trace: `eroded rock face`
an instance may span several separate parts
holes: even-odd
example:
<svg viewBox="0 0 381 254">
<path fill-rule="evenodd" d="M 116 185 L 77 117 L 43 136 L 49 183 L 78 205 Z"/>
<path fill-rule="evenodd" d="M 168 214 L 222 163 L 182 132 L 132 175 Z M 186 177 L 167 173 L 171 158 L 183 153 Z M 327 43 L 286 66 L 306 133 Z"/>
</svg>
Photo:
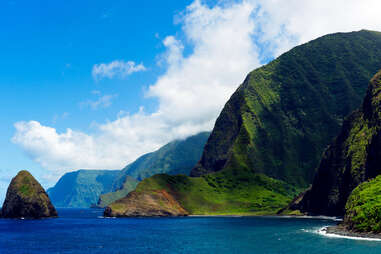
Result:
<svg viewBox="0 0 381 254">
<path fill-rule="evenodd" d="M 131 192 L 125 197 L 113 203 L 105 209 L 104 216 L 109 217 L 152 217 L 175 216 L 186 216 L 190 214 L 176 201 L 174 197 L 164 190 L 156 190 L 158 191 L 140 192 L 135 191 Z"/>
<path fill-rule="evenodd" d="M 380 160 L 381 156 L 381 70 L 371 80 L 362 108 L 347 118 L 343 125 L 341 133 L 325 152 L 322 159 L 314 180 L 311 190 L 306 192 L 302 201 L 298 204 L 298 208 L 303 212 L 315 215 L 343 216 L 345 212 L 345 206 L 349 196 L 353 190 L 360 184 L 381 174 Z"/>
<path fill-rule="evenodd" d="M 52 204 L 46 192 L 33 176 L 27 171 L 20 171 L 17 176 L 13 178 L 8 188 L 5 201 L 2 208 L 2 212 L 1 216 L 4 218 L 32 218 L 34 219 L 52 217 L 56 217 L 58 216 L 57 212 L 55 208 Z"/>
</svg>

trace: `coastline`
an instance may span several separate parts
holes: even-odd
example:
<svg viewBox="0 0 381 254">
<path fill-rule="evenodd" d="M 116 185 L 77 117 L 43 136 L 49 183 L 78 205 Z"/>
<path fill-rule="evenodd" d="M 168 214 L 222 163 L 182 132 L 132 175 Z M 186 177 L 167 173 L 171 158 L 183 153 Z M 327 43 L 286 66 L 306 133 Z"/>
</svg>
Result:
<svg viewBox="0 0 381 254">
<path fill-rule="evenodd" d="M 294 219 L 308 219 L 325 220 L 329 220 L 341 222 L 343 218 L 328 216 L 319 216 L 299 215 L 271 215 L 251 214 L 214 214 L 216 215 L 210 214 L 212 215 L 189 215 L 186 217 L 255 217 L 274 218 Z"/>
<path fill-rule="evenodd" d="M 362 232 L 355 232 L 347 230 L 344 226 L 339 225 L 335 226 L 324 227 L 318 230 L 318 233 L 325 236 L 330 237 L 338 238 L 342 238 L 354 240 L 358 240 L 377 241 L 381 241 L 381 234 L 368 233 Z"/>
</svg>

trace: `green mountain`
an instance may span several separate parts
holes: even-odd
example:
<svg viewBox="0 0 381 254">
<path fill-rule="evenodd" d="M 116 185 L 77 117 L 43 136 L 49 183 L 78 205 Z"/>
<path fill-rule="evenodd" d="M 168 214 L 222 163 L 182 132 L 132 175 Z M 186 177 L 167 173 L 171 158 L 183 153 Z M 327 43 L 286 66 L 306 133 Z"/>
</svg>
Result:
<svg viewBox="0 0 381 254">
<path fill-rule="evenodd" d="M 142 156 L 132 163 L 126 166 L 117 176 L 113 183 L 113 192 L 101 195 L 97 206 L 103 207 L 127 195 L 131 191 L 135 189 L 137 182 L 135 179 L 141 180 L 156 174 L 163 173 L 172 175 L 177 174 L 184 174 L 188 175 L 193 167 L 201 157 L 204 146 L 211 132 L 203 132 L 189 137 L 183 140 L 176 140 L 165 145 L 155 152 L 149 153 Z"/>
<path fill-rule="evenodd" d="M 59 179 L 55 186 L 47 190 L 53 204 L 57 207 L 83 208 L 87 208 L 97 203 L 100 195 L 112 191 L 112 186 L 114 179 L 118 176 L 119 170 L 78 170 L 78 171 L 67 173 Z"/>
<path fill-rule="evenodd" d="M 341 132 L 335 140 L 325 152 L 315 177 L 311 190 L 307 191 L 297 208 L 304 212 L 312 214 L 319 214 L 337 216 L 344 216 L 346 203 L 351 192 L 360 184 L 381 174 L 380 160 L 381 156 L 381 71 L 371 79 L 371 80 L 362 108 L 349 116 L 344 123 Z M 349 206 L 353 209 L 355 198 L 352 198 L 352 202 Z M 356 204 L 361 205 L 361 201 Z M 378 197 L 374 196 L 375 201 Z M 367 203 L 364 207 L 368 207 Z"/>
<path fill-rule="evenodd" d="M 184 174 L 188 175 L 195 164 L 201 157 L 202 152 L 210 134 L 210 132 L 201 132 L 201 133 L 191 136 L 183 140 L 175 140 L 165 145 L 155 152 L 149 153 L 142 156 L 132 163 L 128 165 L 122 170 L 121 175 L 128 175 L 137 179 L 142 180 L 153 175 L 161 173 L 166 173 L 171 175 L 176 174 Z"/>
<path fill-rule="evenodd" d="M 191 176 L 199 176 L 209 173 L 227 170 L 261 173 L 299 186 L 308 186 L 312 181 L 322 153 L 326 147 L 339 132 L 343 119 L 359 106 L 366 91 L 368 81 L 381 66 L 381 33 L 363 30 L 359 32 L 330 34 L 294 48 L 270 63 L 250 73 L 244 82 L 232 96 L 225 106 L 217 120 L 199 163 L 192 171 Z"/>
<path fill-rule="evenodd" d="M 274 213 L 290 201 L 297 192 L 311 183 L 322 153 L 325 148 L 339 132 L 344 118 L 360 105 L 367 88 L 367 82 L 381 66 L 381 33 L 363 30 L 358 32 L 331 34 L 294 48 L 270 63 L 250 73 L 226 104 L 218 119 L 205 147 L 201 160 L 191 172 L 192 177 L 159 175 L 146 179 L 139 184 L 136 191 L 149 193 L 155 190 L 163 189 L 176 198 L 182 207 L 192 214 L 263 214 Z"/>
</svg>

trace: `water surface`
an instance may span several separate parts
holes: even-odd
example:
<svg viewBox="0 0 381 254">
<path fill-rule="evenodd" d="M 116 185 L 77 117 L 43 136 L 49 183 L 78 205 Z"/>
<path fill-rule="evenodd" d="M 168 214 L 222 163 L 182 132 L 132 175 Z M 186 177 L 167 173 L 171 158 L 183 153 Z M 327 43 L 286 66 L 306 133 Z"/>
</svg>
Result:
<svg viewBox="0 0 381 254">
<path fill-rule="evenodd" d="M 60 218 L 40 220 L 0 220 L 0 253 L 4 254 L 25 253 L 37 254 L 52 253 L 164 253 L 216 253 L 293 254 L 344 254 L 381 253 L 381 242 L 333 238 L 320 235 L 315 231 L 324 226 L 336 224 L 329 220 L 283 218 L 248 217 L 211 217 L 124 219 L 109 219 L 101 218 L 102 211 L 93 209 L 58 209 Z"/>
</svg>

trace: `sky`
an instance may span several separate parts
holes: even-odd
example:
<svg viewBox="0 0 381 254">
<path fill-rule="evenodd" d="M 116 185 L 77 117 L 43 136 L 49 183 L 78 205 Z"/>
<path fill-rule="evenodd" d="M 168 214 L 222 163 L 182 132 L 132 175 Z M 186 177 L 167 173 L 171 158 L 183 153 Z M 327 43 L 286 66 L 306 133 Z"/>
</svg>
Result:
<svg viewBox="0 0 381 254">
<path fill-rule="evenodd" d="M 302 0 L 187 0 L 166 1 L 144 0 L 119 1 L 115 0 L 49 1 L 6 0 L 0 2 L 0 134 L 0 201 L 4 198 L 9 181 L 19 170 L 28 169 L 46 188 L 54 185 L 58 178 L 67 172 L 79 169 L 120 169 L 144 153 L 150 152 L 175 139 L 181 139 L 202 131 L 211 130 L 224 104 L 250 71 L 266 63 L 295 46 L 329 33 L 356 31 L 362 29 L 381 30 L 381 19 L 379 15 L 381 1 L 377 0 Z"/>
</svg>

